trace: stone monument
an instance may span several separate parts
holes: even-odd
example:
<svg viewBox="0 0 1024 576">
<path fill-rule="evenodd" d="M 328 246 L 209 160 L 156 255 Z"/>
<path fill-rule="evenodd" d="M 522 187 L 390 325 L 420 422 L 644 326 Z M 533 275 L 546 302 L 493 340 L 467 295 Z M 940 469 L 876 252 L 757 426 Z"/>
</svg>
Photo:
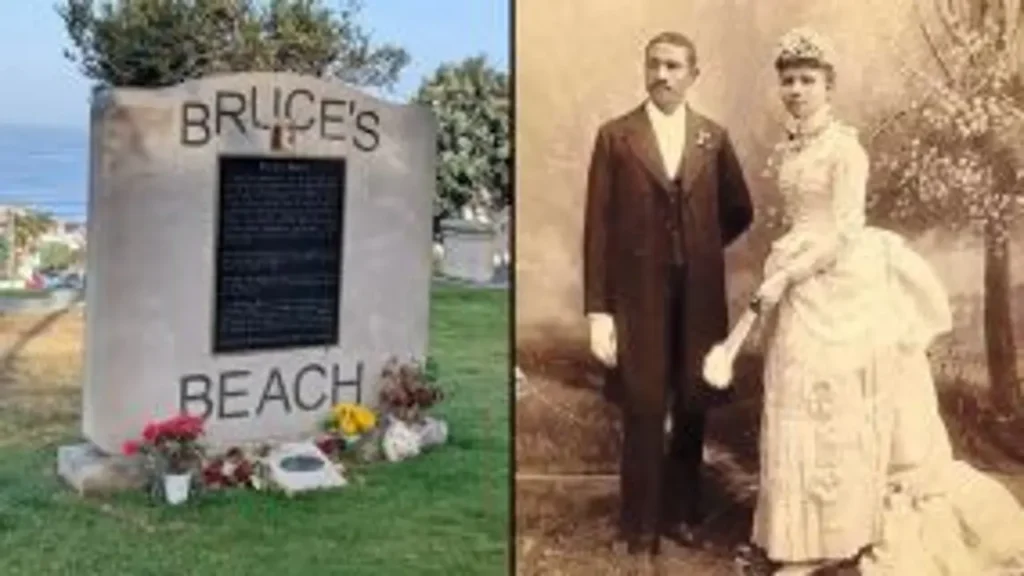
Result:
<svg viewBox="0 0 1024 576">
<path fill-rule="evenodd" d="M 444 241 L 444 257 L 442 261 L 442 274 L 450 278 L 483 284 L 490 282 L 494 276 L 495 268 L 494 260 L 496 232 L 494 223 L 462 219 L 451 219 L 440 222 Z"/>
<path fill-rule="evenodd" d="M 443 241 L 442 248 L 441 271 L 444 276 L 477 284 L 502 283 L 507 280 L 507 271 L 510 264 L 509 251 L 509 207 L 504 208 L 496 213 L 490 207 L 490 194 L 483 190 L 464 207 L 461 218 L 449 218 L 441 221 L 440 225 Z"/>
<path fill-rule="evenodd" d="M 137 437 L 147 422 L 183 412 L 206 417 L 208 441 L 215 446 L 300 439 L 314 432 L 332 403 L 347 401 L 376 405 L 378 371 L 391 356 L 422 359 L 426 355 L 432 248 L 431 219 L 435 182 L 435 121 L 428 109 L 385 102 L 338 82 L 284 73 L 246 73 L 207 77 L 163 89 L 117 89 L 97 94 L 92 109 L 88 274 L 83 399 L 83 433 L 100 453 L 117 453 L 125 440 Z"/>
</svg>

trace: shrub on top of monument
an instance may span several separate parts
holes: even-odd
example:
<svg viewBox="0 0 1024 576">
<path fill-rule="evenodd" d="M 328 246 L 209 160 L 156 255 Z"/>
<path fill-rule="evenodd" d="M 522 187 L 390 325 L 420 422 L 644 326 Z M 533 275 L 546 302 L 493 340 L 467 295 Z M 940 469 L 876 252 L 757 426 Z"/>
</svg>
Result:
<svg viewBox="0 0 1024 576">
<path fill-rule="evenodd" d="M 83 0 L 64 0 L 57 7 L 72 45 L 64 56 L 78 65 L 82 75 L 104 86 L 163 87 L 214 74 L 247 71 L 284 71 L 319 77 L 333 77 L 359 87 L 391 89 L 411 58 L 400 46 L 373 43 L 369 34 L 358 22 L 361 7 L 357 1 L 346 1 L 336 10 L 322 0 L 282 0 L 268 5 L 252 2 L 226 2 L 215 0 L 176 0 L 153 3 Z"/>
</svg>

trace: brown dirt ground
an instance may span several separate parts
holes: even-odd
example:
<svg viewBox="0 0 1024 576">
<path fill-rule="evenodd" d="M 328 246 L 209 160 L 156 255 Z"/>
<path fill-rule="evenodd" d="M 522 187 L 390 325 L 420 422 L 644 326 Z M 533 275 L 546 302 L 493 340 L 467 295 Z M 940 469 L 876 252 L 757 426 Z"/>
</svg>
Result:
<svg viewBox="0 0 1024 576">
<path fill-rule="evenodd" d="M 524 575 L 561 574 L 588 575 L 645 573 L 628 556 L 613 549 L 618 488 L 617 473 L 620 429 L 615 405 L 601 392 L 598 369 L 579 346 L 556 349 L 527 345 L 520 345 L 516 360 L 527 377 L 525 392 L 516 405 L 516 546 L 517 572 Z M 709 424 L 709 452 L 711 460 L 708 470 L 709 548 L 697 551 L 668 544 L 654 574 L 743 574 L 734 561 L 734 548 L 745 541 L 751 518 L 757 471 L 757 432 L 760 391 L 758 358 L 748 356 L 740 360 L 735 401 L 715 412 Z M 995 421 L 976 388 L 962 383 L 943 384 L 941 396 L 945 419 L 959 454 L 976 465 L 997 474 L 1024 501 L 1024 460 L 1015 460 L 1005 447 L 1023 448 L 1024 424 Z M 853 567 L 833 567 L 830 574 L 857 574 Z"/>
<path fill-rule="evenodd" d="M 0 314 L 0 447 L 31 442 L 35 444 L 48 442 L 79 427 L 81 392 L 83 323 L 83 312 L 79 306 L 63 311 L 47 314 Z"/>
</svg>

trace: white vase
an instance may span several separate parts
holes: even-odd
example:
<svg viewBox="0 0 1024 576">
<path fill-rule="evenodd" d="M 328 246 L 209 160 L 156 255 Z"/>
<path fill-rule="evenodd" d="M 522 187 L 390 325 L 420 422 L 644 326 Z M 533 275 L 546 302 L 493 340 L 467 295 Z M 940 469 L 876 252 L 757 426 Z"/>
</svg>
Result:
<svg viewBox="0 0 1024 576">
<path fill-rule="evenodd" d="M 164 477 L 164 490 L 166 501 L 172 505 L 177 505 L 183 503 L 188 499 L 191 481 L 191 473 L 185 473 L 183 474 L 166 474 Z"/>
</svg>

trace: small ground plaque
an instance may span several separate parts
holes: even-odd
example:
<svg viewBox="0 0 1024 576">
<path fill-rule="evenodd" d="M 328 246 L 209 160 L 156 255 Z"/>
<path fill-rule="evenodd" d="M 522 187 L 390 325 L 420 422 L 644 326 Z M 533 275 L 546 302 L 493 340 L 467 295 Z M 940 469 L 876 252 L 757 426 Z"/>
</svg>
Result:
<svg viewBox="0 0 1024 576">
<path fill-rule="evenodd" d="M 323 459 L 303 454 L 285 457 L 280 460 L 279 464 L 282 469 L 288 472 L 309 472 L 321 470 L 325 465 Z"/>
<path fill-rule="evenodd" d="M 289 494 L 313 490 L 333 488 L 346 486 L 347 482 L 335 466 L 312 442 L 297 442 L 282 445 L 274 449 L 265 459 L 270 469 L 270 480 Z"/>
</svg>

